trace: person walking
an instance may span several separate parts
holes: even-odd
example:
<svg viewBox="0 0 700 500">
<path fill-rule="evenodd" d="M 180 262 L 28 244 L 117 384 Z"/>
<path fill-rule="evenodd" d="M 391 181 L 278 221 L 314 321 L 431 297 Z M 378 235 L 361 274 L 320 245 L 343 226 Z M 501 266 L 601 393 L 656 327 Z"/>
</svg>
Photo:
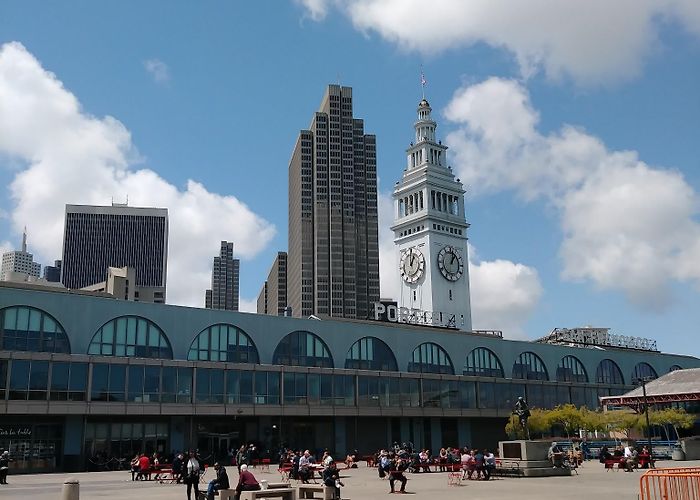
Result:
<svg viewBox="0 0 700 500">
<path fill-rule="evenodd" d="M 199 500 L 199 479 L 200 465 L 193 451 L 189 451 L 189 457 L 183 469 L 185 471 L 185 477 L 184 481 L 187 486 L 187 496 L 188 500 L 192 500 L 191 492 L 194 488 L 195 496 L 195 500 Z"/>
<path fill-rule="evenodd" d="M 7 477 L 9 469 L 9 461 L 10 463 L 9 451 L 4 451 L 0 457 L 0 484 L 7 484 Z"/>
</svg>

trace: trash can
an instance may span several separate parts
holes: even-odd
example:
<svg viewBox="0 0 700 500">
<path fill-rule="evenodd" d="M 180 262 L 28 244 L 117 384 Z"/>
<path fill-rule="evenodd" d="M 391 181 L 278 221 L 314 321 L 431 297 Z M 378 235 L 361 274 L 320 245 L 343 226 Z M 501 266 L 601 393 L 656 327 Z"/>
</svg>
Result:
<svg viewBox="0 0 700 500">
<path fill-rule="evenodd" d="M 672 451 L 672 460 L 677 461 L 683 461 L 686 459 L 685 452 L 680 448 L 674 448 Z"/>
</svg>

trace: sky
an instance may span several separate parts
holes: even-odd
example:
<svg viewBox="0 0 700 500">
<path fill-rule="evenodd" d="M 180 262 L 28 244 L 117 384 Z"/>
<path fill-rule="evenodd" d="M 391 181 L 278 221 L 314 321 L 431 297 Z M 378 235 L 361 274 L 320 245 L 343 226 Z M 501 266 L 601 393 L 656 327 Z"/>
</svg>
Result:
<svg viewBox="0 0 700 500">
<path fill-rule="evenodd" d="M 61 257 L 64 204 L 106 204 L 128 200 L 130 205 L 167 207 L 170 219 L 168 302 L 202 307 L 212 264 L 221 240 L 234 241 L 234 254 L 241 259 L 241 309 L 251 311 L 277 251 L 287 249 L 287 168 L 295 141 L 319 106 L 326 84 L 337 83 L 353 87 L 354 113 L 377 138 L 378 156 L 382 297 L 396 295 L 397 257 L 389 227 L 392 221 L 391 188 L 401 175 L 421 93 L 421 70 L 442 142 L 449 146 L 448 161 L 465 186 L 470 245 L 470 269 L 474 328 L 503 330 L 507 338 L 537 338 L 557 327 L 598 326 L 618 334 L 656 338 L 662 351 L 699 356 L 700 237 L 700 4 L 695 0 L 545 1 L 419 0 L 178 1 L 122 2 L 0 0 L 0 250 L 20 247 L 22 228 L 27 225 L 29 249 L 43 265 Z"/>
</svg>

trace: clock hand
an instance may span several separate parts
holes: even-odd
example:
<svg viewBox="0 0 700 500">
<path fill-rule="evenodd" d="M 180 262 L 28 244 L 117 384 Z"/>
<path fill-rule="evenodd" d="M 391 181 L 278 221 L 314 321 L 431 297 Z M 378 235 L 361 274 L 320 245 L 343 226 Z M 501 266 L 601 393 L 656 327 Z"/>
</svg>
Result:
<svg viewBox="0 0 700 500">
<path fill-rule="evenodd" d="M 452 258 L 450 264 L 453 264 L 455 259 L 455 255 L 453 252 L 451 255 Z"/>
</svg>

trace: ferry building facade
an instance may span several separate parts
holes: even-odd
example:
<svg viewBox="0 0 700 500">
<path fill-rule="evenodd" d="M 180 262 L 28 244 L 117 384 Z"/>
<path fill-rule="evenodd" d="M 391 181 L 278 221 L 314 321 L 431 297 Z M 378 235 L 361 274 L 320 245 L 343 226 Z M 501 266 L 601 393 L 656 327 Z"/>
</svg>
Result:
<svg viewBox="0 0 700 500">
<path fill-rule="evenodd" d="M 698 358 L 616 347 L 583 348 L 503 339 L 495 332 L 473 333 L 452 329 L 373 321 L 292 318 L 123 301 L 105 297 L 21 284 L 0 283 L 0 447 L 11 451 L 18 471 L 84 470 L 103 466 L 142 451 L 166 453 L 196 447 L 204 457 L 222 458 L 230 448 L 255 441 L 261 450 L 275 450 L 280 443 L 307 449 L 329 448 L 337 457 L 354 448 L 365 454 L 399 440 L 436 450 L 443 446 L 494 446 L 504 435 L 504 427 L 516 397 L 524 395 L 531 406 L 547 408 L 568 402 L 597 408 L 600 396 L 623 394 L 641 377 L 661 375 L 675 369 L 700 367 Z"/>
</svg>

